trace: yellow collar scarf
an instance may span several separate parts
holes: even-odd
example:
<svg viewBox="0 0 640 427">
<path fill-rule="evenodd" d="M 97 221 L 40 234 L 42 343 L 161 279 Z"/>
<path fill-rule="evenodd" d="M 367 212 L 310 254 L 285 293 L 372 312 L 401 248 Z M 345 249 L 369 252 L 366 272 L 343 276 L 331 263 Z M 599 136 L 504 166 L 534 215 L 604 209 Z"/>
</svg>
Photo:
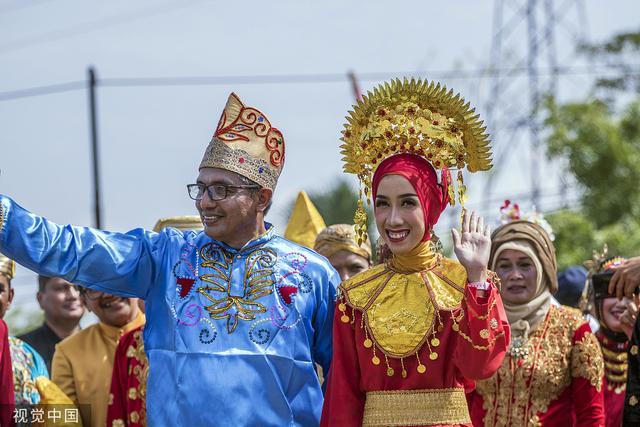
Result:
<svg viewBox="0 0 640 427">
<path fill-rule="evenodd" d="M 433 251 L 430 241 L 422 242 L 413 249 L 407 253 L 402 255 L 394 254 L 389 262 L 389 265 L 392 270 L 405 274 L 409 274 L 431 269 L 440 263 L 441 259 L 441 255 Z"/>
</svg>

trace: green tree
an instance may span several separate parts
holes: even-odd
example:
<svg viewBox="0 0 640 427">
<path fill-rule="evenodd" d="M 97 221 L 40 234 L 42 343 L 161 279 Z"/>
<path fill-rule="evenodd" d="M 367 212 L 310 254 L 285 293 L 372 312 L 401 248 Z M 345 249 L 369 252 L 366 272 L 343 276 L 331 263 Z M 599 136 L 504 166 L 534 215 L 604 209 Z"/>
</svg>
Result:
<svg viewBox="0 0 640 427">
<path fill-rule="evenodd" d="M 548 219 L 554 228 L 559 268 L 579 263 L 591 257 L 591 251 L 601 249 L 604 243 L 608 244 L 611 254 L 632 256 L 640 254 L 640 192 L 637 187 L 640 180 L 640 99 L 636 96 L 640 91 L 640 75 L 636 65 L 640 56 L 640 32 L 624 32 L 600 44 L 587 47 L 584 51 L 595 60 L 609 64 L 611 71 L 607 76 L 596 80 L 590 97 L 586 101 L 561 104 L 549 99 L 546 108 L 547 151 L 550 158 L 562 158 L 567 160 L 569 170 L 575 178 L 582 190 L 581 204 L 574 210 L 566 210 L 549 215 Z"/>
<path fill-rule="evenodd" d="M 548 103 L 546 124 L 550 132 L 547 141 L 548 153 L 551 158 L 564 158 L 568 160 L 569 169 L 583 189 L 582 204 L 586 215 L 599 228 L 621 221 L 627 216 L 640 217 L 640 192 L 637 187 L 640 180 L 640 102 L 634 101 L 618 117 L 607 104 L 598 100 L 591 100 L 584 103 L 573 103 L 559 105 L 552 101 Z"/>
<path fill-rule="evenodd" d="M 554 230 L 558 269 L 560 271 L 572 265 L 580 265 L 585 261 L 591 258 L 592 249 L 598 249 L 594 246 L 595 240 L 595 230 L 592 222 L 583 214 L 569 210 L 563 210 L 551 214 L 546 217 Z"/>
<path fill-rule="evenodd" d="M 308 195 L 324 219 L 327 225 L 342 223 L 351 224 L 353 223 L 354 214 L 357 208 L 358 194 L 351 186 L 346 178 L 339 178 L 325 191 L 313 192 Z"/>
</svg>

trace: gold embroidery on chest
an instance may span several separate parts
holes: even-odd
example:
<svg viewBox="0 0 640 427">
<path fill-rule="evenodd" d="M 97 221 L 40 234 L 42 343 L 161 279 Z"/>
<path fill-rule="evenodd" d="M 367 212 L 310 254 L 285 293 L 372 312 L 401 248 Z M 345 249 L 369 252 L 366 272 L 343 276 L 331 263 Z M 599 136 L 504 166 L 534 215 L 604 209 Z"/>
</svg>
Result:
<svg viewBox="0 0 640 427">
<path fill-rule="evenodd" d="M 257 300 L 273 293 L 275 281 L 274 276 L 274 268 L 277 258 L 276 253 L 270 249 L 259 248 L 248 254 L 245 263 L 242 295 L 233 295 L 231 290 L 232 268 L 233 258 L 221 248 L 213 246 L 210 242 L 201 249 L 200 255 L 202 259 L 201 267 L 213 269 L 213 274 L 204 274 L 199 278 L 208 285 L 199 287 L 197 291 L 213 303 L 205 307 L 212 319 L 227 319 L 227 330 L 230 334 L 236 329 L 239 320 L 250 321 L 255 319 L 257 315 L 266 312 L 266 306 Z"/>
<path fill-rule="evenodd" d="M 573 353 L 572 348 L 572 339 L 576 330 L 584 321 L 579 312 L 569 308 L 552 306 L 544 322 L 529 336 L 528 343 L 529 354 L 519 362 L 507 354 L 499 369 L 490 379 L 478 382 L 476 388 L 484 402 L 483 406 L 486 411 L 484 426 L 507 426 L 511 425 L 532 426 L 541 425 L 537 413 L 545 413 L 550 402 L 556 399 L 571 382 Z"/>
<path fill-rule="evenodd" d="M 439 317 L 439 310 L 452 310 L 460 307 L 463 296 L 463 285 L 459 286 L 453 282 L 464 284 L 466 277 L 463 267 L 448 260 L 447 264 L 438 270 L 411 274 L 402 274 L 394 272 L 383 265 L 374 268 L 359 276 L 357 281 L 349 281 L 343 284 L 343 293 L 349 306 L 363 312 L 363 326 L 367 337 L 364 347 L 377 347 L 388 357 L 403 358 L 417 353 L 427 340 L 429 336 L 433 334 L 431 346 L 436 347 L 440 344 L 435 335 L 434 326 Z M 446 268 L 451 279 L 445 279 L 442 270 Z M 430 356 L 434 361 L 437 356 L 432 349 Z M 379 362 L 379 358 L 374 354 L 373 363 Z"/>
</svg>

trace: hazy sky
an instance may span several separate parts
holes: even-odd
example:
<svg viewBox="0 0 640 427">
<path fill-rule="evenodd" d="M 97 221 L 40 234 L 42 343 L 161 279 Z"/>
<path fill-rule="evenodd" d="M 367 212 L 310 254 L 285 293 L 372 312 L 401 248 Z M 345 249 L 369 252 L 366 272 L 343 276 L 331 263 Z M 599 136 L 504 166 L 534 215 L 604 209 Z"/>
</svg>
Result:
<svg viewBox="0 0 640 427">
<path fill-rule="evenodd" d="M 480 70 L 490 65 L 493 1 L 312 1 L 160 1 L 0 0 L 0 94 L 27 88 L 85 80 L 88 65 L 96 66 L 99 79 L 302 74 L 386 73 L 390 78 L 401 72 L 422 72 L 425 77 L 440 78 L 443 70 Z M 261 109 L 285 135 L 287 157 L 270 219 L 282 230 L 288 215 L 286 208 L 299 190 L 316 191 L 326 188 L 341 172 L 338 137 L 346 113 L 354 100 L 347 78 L 339 82 L 129 87 L 104 86 L 98 89 L 99 130 L 102 156 L 103 227 L 115 230 L 152 226 L 159 217 L 195 212 L 184 185 L 195 180 L 197 166 L 213 131 L 229 92 L 236 91 L 246 104 Z M 87 95 L 83 89 L 58 94 L 0 101 L 0 191 L 13 197 L 24 206 L 57 222 L 92 225 L 92 213 Z M 637 1 L 586 1 L 586 26 L 572 10 L 566 25 L 556 31 L 560 65 L 583 63 L 572 59 L 574 29 L 585 29 L 592 41 L 638 27 Z M 495 198 L 529 191 L 528 153 L 507 136 L 494 142 L 495 146 L 515 146 L 496 184 Z M 461 92 L 484 115 L 491 81 L 487 78 L 445 79 L 446 84 Z M 506 69 L 526 54 L 526 24 L 521 21 L 505 44 L 513 60 L 500 65 Z M 586 95 L 589 78 L 578 74 L 560 79 L 561 96 L 578 99 Z M 522 114 L 527 105 L 526 80 L 514 80 L 508 96 L 514 100 L 513 114 Z M 483 177 L 467 177 L 473 191 L 471 202 L 481 201 Z M 19 269 L 16 286 L 34 281 L 24 269 Z M 508 1 L 505 18 L 523 1 Z M 555 191 L 557 182 L 550 178 L 541 187 Z M 363 81 L 362 89 L 370 89 L 377 81 Z M 558 202 L 549 195 L 549 206 Z M 31 296 L 25 291 L 19 301 Z"/>
</svg>

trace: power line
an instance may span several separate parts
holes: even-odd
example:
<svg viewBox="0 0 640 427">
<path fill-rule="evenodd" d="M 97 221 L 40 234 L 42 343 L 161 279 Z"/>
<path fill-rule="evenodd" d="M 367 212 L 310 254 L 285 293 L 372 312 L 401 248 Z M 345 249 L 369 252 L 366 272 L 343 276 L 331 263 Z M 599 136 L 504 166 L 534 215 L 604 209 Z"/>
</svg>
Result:
<svg viewBox="0 0 640 427">
<path fill-rule="evenodd" d="M 243 76 L 189 76 L 167 77 L 111 78 L 102 79 L 96 82 L 98 86 L 109 87 L 150 87 L 173 86 L 210 86 L 221 85 L 302 84 L 337 83 L 348 82 L 350 77 L 345 73 L 318 73 L 314 74 L 249 75 Z M 358 74 L 359 80 L 376 82 L 398 76 L 415 77 L 427 76 L 431 79 L 447 80 L 464 79 L 479 79 L 493 77 L 500 74 L 504 78 L 516 78 L 527 71 L 526 67 L 499 69 L 451 70 L 399 71 L 395 72 L 372 72 Z M 81 89 L 86 87 L 86 82 L 78 81 L 4 92 L 0 92 L 0 101 L 45 95 Z M 604 75 L 604 72 L 616 67 L 629 66 L 629 64 L 596 64 L 589 66 L 557 67 L 537 70 L 538 75 Z M 640 65 L 632 64 L 632 68 L 618 73 L 628 75 L 640 75 Z"/>
<path fill-rule="evenodd" d="M 76 81 L 74 82 L 70 82 L 58 84 L 36 87 L 13 91 L 4 92 L 0 93 L 0 101 L 10 100 L 44 95 L 48 95 L 72 91 L 85 88 L 87 83 L 83 81 Z"/>
<path fill-rule="evenodd" d="M 13 2 L 13 4 L 9 5 L 5 8 L 0 9 L 0 15 L 25 9 L 35 6 L 50 2 L 51 0 L 32 0 L 28 2 L 23 0 L 19 2 Z"/>
<path fill-rule="evenodd" d="M 162 6 L 158 7 L 157 6 L 140 8 L 136 10 L 117 14 L 103 19 L 82 23 L 68 28 L 60 29 L 24 38 L 11 42 L 0 44 L 0 53 L 4 53 L 25 48 L 36 45 L 79 35 L 107 28 L 116 25 L 128 23 L 192 6 L 198 3 L 209 0 L 194 0 L 188 1 L 180 0 L 168 2 Z"/>
</svg>

